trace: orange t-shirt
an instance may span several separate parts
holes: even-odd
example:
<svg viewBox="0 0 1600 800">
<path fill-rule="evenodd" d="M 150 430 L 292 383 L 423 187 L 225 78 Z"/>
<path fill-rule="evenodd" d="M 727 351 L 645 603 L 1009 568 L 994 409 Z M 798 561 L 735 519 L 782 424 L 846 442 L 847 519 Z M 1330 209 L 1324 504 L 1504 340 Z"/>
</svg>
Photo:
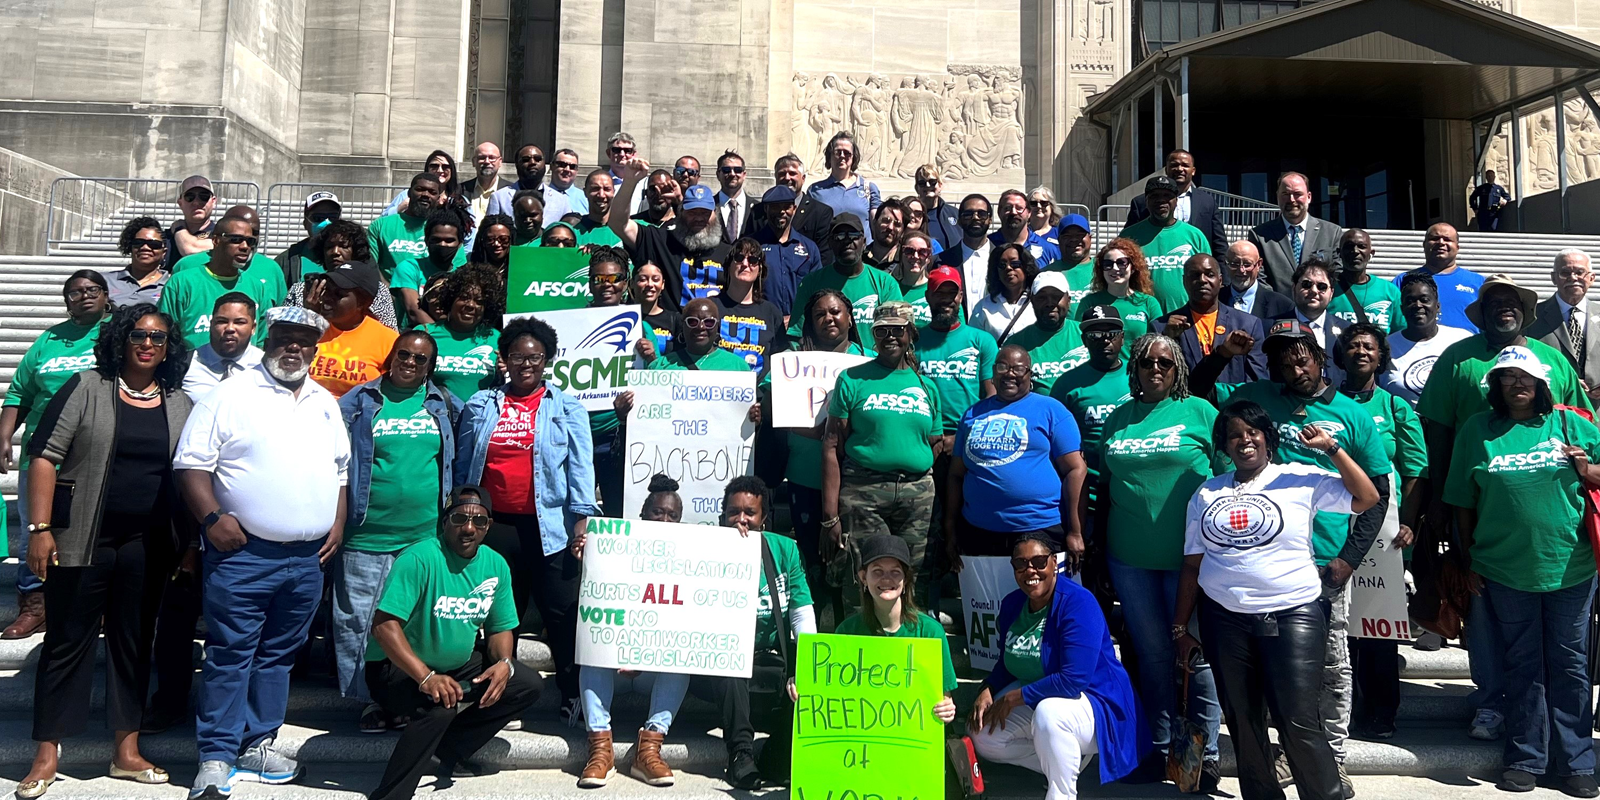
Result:
<svg viewBox="0 0 1600 800">
<path fill-rule="evenodd" d="M 398 336 L 397 332 L 371 317 L 365 317 L 357 328 L 345 331 L 331 325 L 319 342 L 316 356 L 308 376 L 339 398 L 352 388 L 378 377 L 384 373 L 386 361 Z"/>
<path fill-rule="evenodd" d="M 1214 311 L 1208 314 L 1195 314 L 1193 324 L 1204 355 L 1208 355 L 1212 352 L 1215 339 L 1219 333 L 1226 333 L 1217 328 L 1218 312 Z"/>
</svg>

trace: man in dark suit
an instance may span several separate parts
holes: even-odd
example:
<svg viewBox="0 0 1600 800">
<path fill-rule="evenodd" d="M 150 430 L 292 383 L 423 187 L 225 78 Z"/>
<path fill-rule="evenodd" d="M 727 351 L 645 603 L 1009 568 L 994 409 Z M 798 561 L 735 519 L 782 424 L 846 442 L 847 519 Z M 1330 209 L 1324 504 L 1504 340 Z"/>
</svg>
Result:
<svg viewBox="0 0 1600 800">
<path fill-rule="evenodd" d="M 1342 383 L 1344 375 L 1333 359 L 1339 337 L 1350 323 L 1328 311 L 1336 284 L 1332 267 L 1321 259 L 1313 258 L 1298 268 L 1291 277 L 1293 285 L 1292 298 L 1295 305 L 1294 314 L 1283 318 L 1296 320 L 1310 328 L 1328 357 L 1323 371 L 1325 377 L 1333 387 L 1338 388 Z"/>
<path fill-rule="evenodd" d="M 800 197 L 791 224 L 791 228 L 814 242 L 826 242 L 829 237 L 834 215 L 832 208 L 804 192 L 805 175 L 803 164 L 797 155 L 790 153 L 778 158 L 774 166 L 775 185 L 788 187 Z M 765 227 L 768 218 L 760 203 L 755 203 L 753 211 L 752 226 L 756 228 Z"/>
<path fill-rule="evenodd" d="M 1535 319 L 1527 326 L 1524 336 L 1536 339 L 1561 351 L 1577 371 L 1592 402 L 1600 397 L 1600 323 L 1597 319 L 1594 305 L 1588 302 L 1587 294 L 1594 280 L 1590 256 L 1582 250 L 1570 247 L 1557 254 L 1551 275 L 1557 293 L 1536 305 Z"/>
<path fill-rule="evenodd" d="M 1168 154 L 1164 168 L 1165 174 L 1172 179 L 1176 187 L 1175 217 L 1198 228 L 1205 234 L 1213 255 L 1226 251 L 1228 241 L 1217 196 L 1194 185 L 1196 170 L 1193 154 L 1181 149 Z M 1132 199 L 1126 224 L 1130 226 L 1150 216 L 1145 196 L 1141 195 Z"/>
<path fill-rule="evenodd" d="M 1270 288 L 1260 281 L 1261 260 L 1257 247 L 1245 240 L 1239 240 L 1230 245 L 1226 253 L 1224 264 L 1227 280 L 1220 295 L 1220 302 L 1264 321 L 1284 318 L 1292 315 L 1294 308 L 1293 301 L 1289 297 Z"/>
<path fill-rule="evenodd" d="M 765 218 L 754 216 L 754 200 L 744 191 L 745 177 L 745 167 L 742 156 L 729 149 L 717 160 L 718 178 L 721 188 L 715 195 L 716 213 L 722 223 L 724 241 L 730 243 L 741 237 L 750 235 L 756 220 Z"/>
<path fill-rule="evenodd" d="M 1343 231 L 1338 225 L 1312 217 L 1308 212 L 1312 199 L 1306 177 L 1296 172 L 1284 173 L 1278 183 L 1277 197 L 1280 210 L 1279 216 L 1252 229 L 1246 239 L 1257 248 L 1266 266 L 1262 277 L 1273 289 L 1286 294 L 1292 294 L 1292 277 L 1296 268 L 1314 257 L 1331 264 L 1336 256 Z"/>
<path fill-rule="evenodd" d="M 1265 358 L 1260 347 L 1264 337 L 1262 320 L 1219 302 L 1219 292 L 1223 285 L 1220 267 L 1211 255 L 1197 254 L 1184 263 L 1183 283 L 1188 299 L 1185 305 L 1158 319 L 1155 324 L 1158 331 L 1178 342 L 1184 358 L 1191 370 L 1203 359 L 1212 354 L 1227 334 L 1235 330 L 1247 332 L 1255 341 L 1248 353 L 1231 358 L 1216 380 L 1226 383 L 1241 383 L 1268 378 Z"/>
</svg>

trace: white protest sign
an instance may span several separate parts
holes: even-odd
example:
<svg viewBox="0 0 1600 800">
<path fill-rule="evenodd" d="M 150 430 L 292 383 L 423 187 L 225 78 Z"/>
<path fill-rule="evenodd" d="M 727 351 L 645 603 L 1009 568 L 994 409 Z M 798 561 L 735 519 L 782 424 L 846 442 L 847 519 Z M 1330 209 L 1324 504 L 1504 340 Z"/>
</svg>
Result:
<svg viewBox="0 0 1600 800">
<path fill-rule="evenodd" d="M 715 524 L 719 521 L 723 491 L 729 479 L 752 473 L 755 426 L 748 419 L 749 408 L 755 403 L 755 374 L 748 372 L 669 370 L 637 370 L 628 375 L 628 389 L 634 393 L 632 409 L 627 421 L 627 447 L 624 471 L 624 508 L 631 511 L 643 507 L 651 477 L 661 472 L 679 483 L 684 523 Z"/>
<path fill-rule="evenodd" d="M 580 665 L 662 672 L 750 678 L 755 643 L 756 601 L 761 564 L 758 535 L 743 537 L 736 529 L 590 517 L 584 542 L 577 636 L 577 660 Z"/>
<path fill-rule="evenodd" d="M 963 556 L 959 581 L 965 625 L 967 649 L 971 666 L 979 670 L 991 670 L 1001 657 L 1005 634 L 996 627 L 1002 599 L 1019 588 L 1009 557 Z M 1081 584 L 1081 573 L 1069 576 L 1063 572 L 1058 574 L 1058 580 L 1071 580 Z M 1057 565 L 1065 563 L 1065 553 L 1057 553 Z"/>
<path fill-rule="evenodd" d="M 1393 639 L 1407 641 L 1411 639 L 1404 581 L 1404 569 L 1401 549 L 1394 546 L 1394 539 L 1399 529 L 1398 504 L 1391 500 L 1379 535 L 1348 584 L 1350 593 L 1349 635 L 1360 638 Z"/>
<path fill-rule="evenodd" d="M 611 410 L 614 396 L 626 390 L 627 376 L 635 361 L 633 346 L 642 337 L 639 306 L 610 306 L 505 315 L 506 322 L 523 317 L 536 317 L 552 326 L 557 334 L 559 353 L 547 363 L 546 374 L 563 392 L 578 399 L 587 411 Z"/>
<path fill-rule="evenodd" d="M 813 428 L 826 419 L 828 399 L 836 384 L 838 375 L 848 368 L 871 360 L 868 356 L 846 353 L 811 351 L 789 351 L 770 356 L 770 368 L 773 424 L 774 428 Z"/>
</svg>

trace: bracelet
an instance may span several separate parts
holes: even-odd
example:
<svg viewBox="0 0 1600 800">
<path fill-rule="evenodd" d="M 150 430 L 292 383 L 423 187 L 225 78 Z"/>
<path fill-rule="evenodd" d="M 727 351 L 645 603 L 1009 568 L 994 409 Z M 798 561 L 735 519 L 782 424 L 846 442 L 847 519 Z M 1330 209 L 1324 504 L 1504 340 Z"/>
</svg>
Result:
<svg viewBox="0 0 1600 800">
<path fill-rule="evenodd" d="M 418 682 L 419 689 L 423 688 L 428 681 L 432 678 L 436 676 L 436 672 L 431 670 L 430 671 L 427 676 L 425 676 L 422 680 Z"/>
<path fill-rule="evenodd" d="M 28 534 L 35 534 L 49 532 L 53 530 L 51 523 L 45 522 L 47 523 L 30 523 L 27 527 Z"/>
<path fill-rule="evenodd" d="M 509 672 L 508 677 L 514 677 L 516 669 L 514 658 L 508 657 L 499 662 L 507 665 Z"/>
<path fill-rule="evenodd" d="M 825 520 L 821 522 L 821 528 L 831 528 L 839 526 L 841 519 L 838 515 Z"/>
<path fill-rule="evenodd" d="M 1189 633 L 1188 624 L 1181 624 L 1175 623 L 1171 625 L 1170 634 L 1172 640 L 1176 641 Z"/>
</svg>

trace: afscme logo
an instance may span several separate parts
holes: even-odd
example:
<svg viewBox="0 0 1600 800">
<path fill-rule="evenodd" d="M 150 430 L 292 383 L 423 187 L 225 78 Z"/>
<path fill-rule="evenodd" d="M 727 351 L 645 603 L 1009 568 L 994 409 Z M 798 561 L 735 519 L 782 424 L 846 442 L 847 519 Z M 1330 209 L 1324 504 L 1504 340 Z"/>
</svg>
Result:
<svg viewBox="0 0 1600 800">
<path fill-rule="evenodd" d="M 565 281 L 533 281 L 524 292 L 524 296 L 557 297 L 573 297 L 589 295 L 587 283 L 577 283 Z"/>
<path fill-rule="evenodd" d="M 631 336 L 634 328 L 638 325 L 640 314 L 636 311 L 626 311 L 598 326 L 575 347 L 578 350 L 605 345 L 613 346 L 619 354 L 632 345 Z"/>
<path fill-rule="evenodd" d="M 1053 361 L 1035 360 L 1033 367 L 1033 372 L 1036 377 L 1053 379 L 1058 378 L 1066 372 L 1086 362 L 1088 358 L 1086 346 L 1079 345 Z"/>
<path fill-rule="evenodd" d="M 1534 471 L 1553 466 L 1563 467 L 1569 462 L 1564 452 L 1564 443 L 1554 438 L 1535 444 L 1528 452 L 1494 456 L 1487 467 L 1490 473 L 1528 471 Z"/>
<path fill-rule="evenodd" d="M 1152 432 L 1142 437 L 1117 439 L 1107 442 L 1108 449 L 1119 454 L 1142 454 L 1162 452 L 1175 452 L 1182 444 L 1181 436 L 1185 429 L 1184 423 Z"/>
<path fill-rule="evenodd" d="M 931 410 L 926 393 L 919 387 L 910 387 L 893 394 L 881 393 L 869 395 L 862 405 L 862 411 L 891 411 L 903 414 L 915 414 L 931 416 Z"/>
<path fill-rule="evenodd" d="M 96 357 L 91 353 L 81 355 L 69 356 L 65 355 L 52 358 L 39 367 L 38 372 L 43 373 L 74 373 L 93 368 L 96 364 Z"/>
<path fill-rule="evenodd" d="M 870 322 L 878 303 L 878 294 L 872 294 L 863 296 L 854 302 L 853 307 L 855 321 L 859 323 L 864 322 Z"/>
</svg>

